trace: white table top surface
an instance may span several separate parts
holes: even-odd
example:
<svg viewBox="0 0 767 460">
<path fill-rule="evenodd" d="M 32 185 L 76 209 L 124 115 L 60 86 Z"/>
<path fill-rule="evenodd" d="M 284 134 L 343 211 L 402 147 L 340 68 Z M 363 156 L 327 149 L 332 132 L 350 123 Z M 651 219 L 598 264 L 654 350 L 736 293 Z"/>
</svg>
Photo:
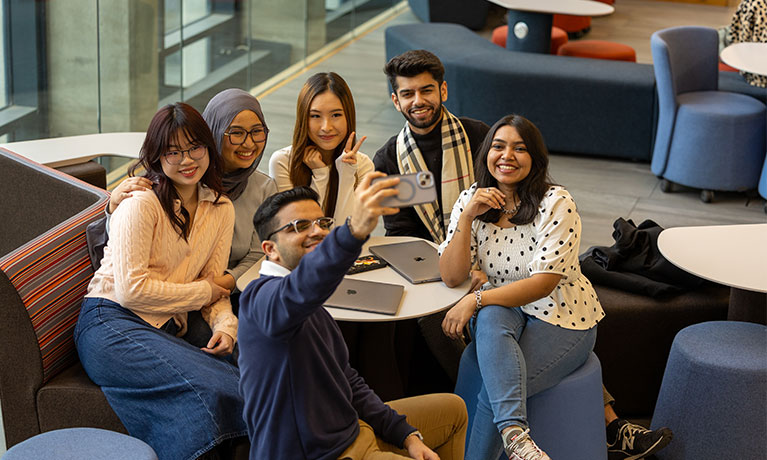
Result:
<svg viewBox="0 0 767 460">
<path fill-rule="evenodd" d="M 492 2 L 508 9 L 523 11 L 553 14 L 562 14 L 580 16 L 603 16 L 612 14 L 615 11 L 613 6 L 601 2 L 590 0 L 491 0 Z"/>
<path fill-rule="evenodd" d="M 138 158 L 141 147 L 145 137 L 145 132 L 124 132 L 122 133 L 103 133 L 34 140 L 0 144 L 0 146 L 39 163 L 52 167 L 58 167 L 82 163 L 99 156 L 108 155 L 122 156 L 130 158 Z"/>
<path fill-rule="evenodd" d="M 396 315 L 392 316 L 380 314 L 333 308 L 326 308 L 335 320 L 363 322 L 377 322 L 401 320 L 422 317 L 445 309 L 451 306 L 468 292 L 470 285 L 470 280 L 455 288 L 448 288 L 442 281 L 413 285 L 388 266 L 383 268 L 348 276 L 353 278 L 401 285 L 405 287 L 401 304 Z M 412 237 L 394 237 L 374 236 L 369 239 L 362 248 L 361 256 L 370 254 L 368 247 L 377 245 L 418 240 Z M 261 263 L 257 263 L 241 276 L 237 281 L 237 287 L 242 291 L 250 281 L 257 278 Z"/>
<path fill-rule="evenodd" d="M 722 61 L 731 66 L 743 71 L 763 75 L 767 75 L 767 43 L 736 43 L 725 48 L 720 55 Z"/>
<path fill-rule="evenodd" d="M 669 261 L 680 268 L 705 279 L 740 289 L 759 292 L 767 292 L 767 224 L 745 224 L 743 225 L 731 225 L 669 228 L 661 232 L 658 241 L 659 250 Z"/>
</svg>

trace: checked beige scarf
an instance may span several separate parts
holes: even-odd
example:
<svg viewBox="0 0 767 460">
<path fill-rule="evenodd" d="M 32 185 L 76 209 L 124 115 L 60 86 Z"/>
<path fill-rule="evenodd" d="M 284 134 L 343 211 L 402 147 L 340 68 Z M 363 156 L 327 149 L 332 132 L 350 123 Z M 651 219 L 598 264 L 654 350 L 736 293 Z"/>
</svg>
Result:
<svg viewBox="0 0 767 460">
<path fill-rule="evenodd" d="M 460 193 L 471 185 L 474 181 L 473 160 L 465 131 L 459 119 L 443 107 L 443 114 L 441 123 L 442 153 L 442 179 L 441 188 L 442 210 L 437 201 L 415 206 L 416 211 L 437 244 L 443 242 L 445 238 L 445 232 L 448 226 L 452 208 Z M 414 173 L 428 170 L 423 157 L 413 137 L 407 122 L 397 137 L 397 155 L 400 174 Z"/>
</svg>

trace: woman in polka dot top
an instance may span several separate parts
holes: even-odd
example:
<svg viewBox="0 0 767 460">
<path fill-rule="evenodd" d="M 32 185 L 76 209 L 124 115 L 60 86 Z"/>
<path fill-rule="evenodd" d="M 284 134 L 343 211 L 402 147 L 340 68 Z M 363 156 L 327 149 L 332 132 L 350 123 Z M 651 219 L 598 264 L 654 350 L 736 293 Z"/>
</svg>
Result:
<svg viewBox="0 0 767 460">
<path fill-rule="evenodd" d="M 467 450 L 467 459 L 498 458 L 502 446 L 511 459 L 549 459 L 528 436 L 525 402 L 528 397 L 555 385 L 585 362 L 595 343 L 597 322 L 605 316 L 591 284 L 581 272 L 578 259 L 581 224 L 574 200 L 563 187 L 552 185 L 548 175 L 548 153 L 539 130 L 528 120 L 518 115 L 507 115 L 493 126 L 481 146 L 475 166 L 477 182 L 461 194 L 453 209 L 446 239 L 440 247 L 440 272 L 447 286 L 460 285 L 473 267 L 487 279 L 483 288 L 465 296 L 447 314 L 442 326 L 449 338 L 460 338 L 467 323 L 476 342 L 477 359 L 486 392 L 481 392 Z"/>
</svg>

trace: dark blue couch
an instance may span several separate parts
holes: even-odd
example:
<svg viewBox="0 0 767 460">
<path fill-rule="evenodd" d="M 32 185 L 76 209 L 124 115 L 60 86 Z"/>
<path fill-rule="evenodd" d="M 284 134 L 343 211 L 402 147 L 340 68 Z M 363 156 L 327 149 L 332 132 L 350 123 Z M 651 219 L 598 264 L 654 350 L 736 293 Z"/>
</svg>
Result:
<svg viewBox="0 0 767 460">
<path fill-rule="evenodd" d="M 492 124 L 507 113 L 518 113 L 530 119 L 540 128 L 551 151 L 650 161 L 657 120 L 657 98 L 652 65 L 616 61 L 587 59 L 510 51 L 496 46 L 460 24 L 432 24 L 395 25 L 386 30 L 385 38 L 387 59 L 411 49 L 426 49 L 435 53 L 445 65 L 449 96 L 446 105 L 456 115 L 471 117 Z M 747 85 L 737 73 L 721 72 L 719 89 L 745 93 L 767 101 L 767 91 Z"/>
</svg>

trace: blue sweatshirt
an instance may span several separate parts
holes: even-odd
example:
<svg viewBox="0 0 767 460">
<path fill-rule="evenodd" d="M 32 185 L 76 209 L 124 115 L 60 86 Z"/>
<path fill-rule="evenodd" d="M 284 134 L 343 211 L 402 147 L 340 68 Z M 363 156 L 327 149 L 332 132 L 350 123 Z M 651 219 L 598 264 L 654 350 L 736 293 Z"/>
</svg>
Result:
<svg viewBox="0 0 767 460">
<path fill-rule="evenodd" d="M 404 418 L 381 401 L 348 362 L 348 351 L 338 326 L 322 305 L 333 292 L 361 250 L 362 242 L 351 235 L 346 224 L 333 230 L 315 250 L 302 258 L 297 268 L 285 276 L 262 276 L 250 283 L 240 297 L 238 342 L 240 349 L 239 365 L 241 374 L 240 391 L 245 400 L 244 417 L 247 424 L 251 444 L 250 459 L 308 459 L 335 460 L 357 437 L 359 431 L 358 418 L 368 422 L 380 438 L 401 448 L 406 437 L 415 430 Z"/>
</svg>

